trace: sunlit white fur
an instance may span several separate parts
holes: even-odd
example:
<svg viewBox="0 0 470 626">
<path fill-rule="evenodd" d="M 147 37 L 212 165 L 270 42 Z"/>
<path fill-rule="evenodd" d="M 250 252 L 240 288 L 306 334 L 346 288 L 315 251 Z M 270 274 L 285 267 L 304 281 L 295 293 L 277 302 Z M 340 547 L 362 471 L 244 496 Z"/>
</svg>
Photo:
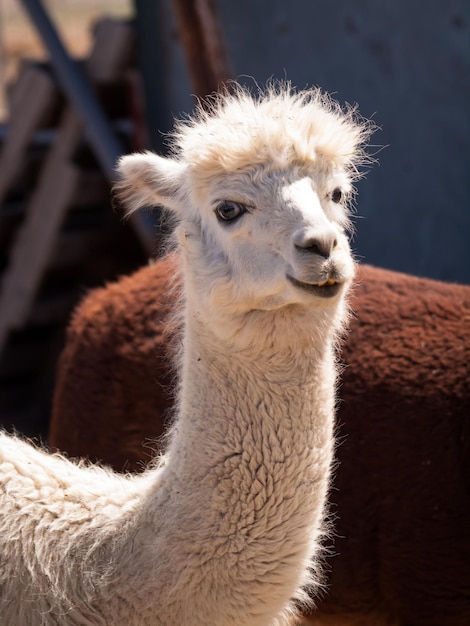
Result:
<svg viewBox="0 0 470 626">
<path fill-rule="evenodd" d="M 345 296 L 355 270 L 344 228 L 348 223 L 347 205 L 332 199 L 336 188 L 347 198 L 363 156 L 361 145 L 367 134 L 367 126 L 316 90 L 297 93 L 282 84 L 254 98 L 242 89 L 216 98 L 209 107 L 178 127 L 173 138 L 173 157 L 163 158 L 147 153 L 124 157 L 119 164 L 120 192 L 132 211 L 144 204 L 160 204 L 176 215 L 184 290 L 177 412 L 165 455 L 140 477 L 126 477 L 95 467 L 80 467 L 3 434 L 0 439 L 0 615 L 7 625 L 80 624 L 264 626 L 285 624 L 295 611 L 293 600 L 306 601 L 305 586 L 318 583 L 319 553 L 334 443 L 333 432 L 336 375 L 335 344 L 346 317 Z M 223 202 L 237 202 L 247 210 L 231 223 L 224 223 L 216 214 Z M 329 292 L 321 287 L 327 279 L 335 283 Z"/>
</svg>

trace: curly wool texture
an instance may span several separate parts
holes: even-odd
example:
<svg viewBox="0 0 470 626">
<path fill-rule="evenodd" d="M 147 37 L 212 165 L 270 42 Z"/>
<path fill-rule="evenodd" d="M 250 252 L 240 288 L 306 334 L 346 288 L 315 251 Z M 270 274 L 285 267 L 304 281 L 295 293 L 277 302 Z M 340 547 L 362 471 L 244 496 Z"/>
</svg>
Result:
<svg viewBox="0 0 470 626">
<path fill-rule="evenodd" d="M 135 513 L 136 506 L 145 491 L 145 477 L 132 480 L 102 468 L 74 464 L 61 457 L 50 455 L 24 442 L 0 433 L 0 471 L 1 499 L 0 533 L 2 544 L 0 579 L 0 608 L 5 624 L 39 625 L 44 624 L 106 624 L 104 617 L 92 607 L 96 600 L 96 588 L 101 587 L 103 595 L 112 595 L 113 565 L 111 541 L 118 543 L 126 534 L 126 520 Z M 125 601 L 117 592 L 114 602 L 118 605 Z M 111 530 L 119 520 L 119 535 Z"/>
<path fill-rule="evenodd" d="M 180 122 L 172 136 L 172 146 L 176 156 L 183 159 L 189 166 L 194 177 L 203 179 L 208 176 L 218 176 L 247 167 L 281 169 L 298 163 L 305 167 L 314 166 L 316 170 L 345 170 L 354 177 L 359 174 L 357 167 L 369 159 L 362 147 L 373 129 L 372 124 L 359 116 L 353 108 L 344 111 L 339 104 L 318 88 L 296 92 L 288 85 L 275 83 L 267 90 L 267 97 L 263 91 L 257 99 L 240 86 L 236 86 L 232 94 L 215 95 L 208 105 L 199 107 L 195 115 L 186 122 Z"/>
</svg>

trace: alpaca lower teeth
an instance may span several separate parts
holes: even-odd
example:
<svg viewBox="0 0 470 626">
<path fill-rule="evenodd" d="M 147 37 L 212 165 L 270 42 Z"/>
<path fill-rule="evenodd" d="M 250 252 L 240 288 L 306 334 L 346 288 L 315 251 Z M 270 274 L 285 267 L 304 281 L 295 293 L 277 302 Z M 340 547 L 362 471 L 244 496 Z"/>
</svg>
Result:
<svg viewBox="0 0 470 626">
<path fill-rule="evenodd" d="M 317 283 L 319 287 L 330 286 L 336 284 L 336 282 L 335 280 L 330 278 L 325 281 Z"/>
</svg>

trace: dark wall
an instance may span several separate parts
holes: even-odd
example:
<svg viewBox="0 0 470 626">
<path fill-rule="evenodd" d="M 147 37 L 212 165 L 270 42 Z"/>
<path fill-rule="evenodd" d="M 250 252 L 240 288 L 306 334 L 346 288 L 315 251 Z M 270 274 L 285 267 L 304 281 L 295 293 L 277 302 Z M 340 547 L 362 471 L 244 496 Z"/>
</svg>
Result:
<svg viewBox="0 0 470 626">
<path fill-rule="evenodd" d="M 235 74 L 248 82 L 250 77 L 261 83 L 270 77 L 287 77 L 295 86 L 318 85 L 330 92 L 341 102 L 357 103 L 362 114 L 373 118 L 382 130 L 373 137 L 379 162 L 359 185 L 358 208 L 354 246 L 359 258 L 369 263 L 423 276 L 470 283 L 470 2 L 466 0 L 318 0 L 217 0 Z M 170 25 L 166 50 L 167 79 L 170 108 L 175 115 L 191 107 L 186 76 L 174 28 Z M 169 0 L 161 0 L 165 12 L 169 11 Z"/>
</svg>

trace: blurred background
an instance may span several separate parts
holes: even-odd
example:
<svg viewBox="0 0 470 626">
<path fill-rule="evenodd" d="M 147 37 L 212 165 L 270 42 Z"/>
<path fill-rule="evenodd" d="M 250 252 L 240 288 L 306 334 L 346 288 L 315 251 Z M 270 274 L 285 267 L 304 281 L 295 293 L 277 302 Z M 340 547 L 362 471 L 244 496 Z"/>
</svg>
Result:
<svg viewBox="0 0 470 626">
<path fill-rule="evenodd" d="M 63 344 L 65 329 L 73 308 L 88 290 L 132 271 L 159 254 L 158 217 L 144 216 L 134 223 L 123 223 L 110 203 L 111 169 L 109 165 L 118 152 L 149 147 L 164 151 L 163 134 L 171 128 L 173 118 L 193 109 L 195 94 L 202 96 L 230 75 L 251 86 L 273 77 L 286 78 L 299 88 L 318 84 L 341 102 L 355 104 L 382 129 L 372 137 L 378 164 L 359 182 L 353 247 L 360 261 L 391 269 L 446 281 L 470 283 L 470 3 L 466 0 L 397 0 L 327 0 L 51 0 L 43 3 L 0 0 L 0 423 L 29 434 L 46 435 L 57 358 Z M 91 115 L 93 102 L 79 106 L 67 87 L 67 68 L 57 68 L 53 44 L 47 45 L 32 15 L 31 5 L 44 8 L 68 55 L 79 62 L 106 128 L 87 124 L 80 106 Z"/>
</svg>

